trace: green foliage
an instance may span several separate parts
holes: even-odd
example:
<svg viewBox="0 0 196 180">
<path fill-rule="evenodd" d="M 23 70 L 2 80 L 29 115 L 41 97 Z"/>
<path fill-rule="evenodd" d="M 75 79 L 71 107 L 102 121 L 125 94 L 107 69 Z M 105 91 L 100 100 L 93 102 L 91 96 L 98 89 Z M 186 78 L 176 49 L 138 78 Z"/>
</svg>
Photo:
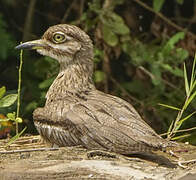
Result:
<svg viewBox="0 0 196 180">
<path fill-rule="evenodd" d="M 159 12 L 161 9 L 165 1 L 166 0 L 153 0 L 153 9 L 157 12 Z"/>
<path fill-rule="evenodd" d="M 106 10 L 101 7 L 101 1 L 99 0 L 94 0 L 93 2 L 89 4 L 89 10 L 97 14 L 97 16 L 94 21 L 93 23 L 91 20 L 91 23 L 87 19 L 87 15 L 85 19 L 83 16 L 82 20 L 86 20 L 89 26 L 91 24 L 91 29 L 93 24 L 94 25 L 99 22 L 100 23 L 102 23 L 102 32 L 104 41 L 110 46 L 114 47 L 115 46 L 119 44 L 119 36 L 121 36 L 126 35 L 130 33 L 130 31 L 128 27 L 125 23 L 123 19 L 123 18 L 113 11 L 113 8 L 117 5 L 123 3 L 123 1 L 113 1 L 113 3 L 109 6 L 110 7 Z"/>
<path fill-rule="evenodd" d="M 102 82 L 105 78 L 105 73 L 102 71 L 98 71 L 98 70 L 94 72 L 94 82 L 97 83 L 98 83 Z"/>
<path fill-rule="evenodd" d="M 7 25 L 3 19 L 3 17 L 0 12 L 0 37 L 1 41 L 0 46 L 0 61 L 2 60 L 6 60 L 6 58 L 11 54 L 9 53 L 13 51 L 11 51 L 15 45 L 15 42 L 12 37 L 10 33 L 8 33 L 7 29 Z"/>
<path fill-rule="evenodd" d="M 7 95 L 4 97 L 3 97 L 6 92 L 6 88 L 4 86 L 0 88 L 0 108 L 8 107 L 12 105 L 17 99 L 17 94 L 11 94 Z"/>
<path fill-rule="evenodd" d="M 184 3 L 184 0 L 176 0 L 177 3 L 181 5 Z"/>
<path fill-rule="evenodd" d="M 113 48 L 117 47 L 120 48 L 121 54 L 126 54 L 127 63 L 131 68 L 138 69 L 148 77 L 150 78 L 151 84 L 148 83 L 137 75 L 129 81 L 121 82 L 121 86 L 129 93 L 133 94 L 138 98 L 137 101 L 143 103 L 147 107 L 152 107 L 158 109 L 159 117 L 169 129 L 172 119 L 175 119 L 175 113 L 168 113 L 163 110 L 165 109 L 159 109 L 155 106 L 160 102 L 166 102 L 170 104 L 176 104 L 176 106 L 180 106 L 180 104 L 183 100 L 183 92 L 181 91 L 183 84 L 183 80 L 184 74 L 182 68 L 183 63 L 189 56 L 188 51 L 182 48 L 176 47 L 177 43 L 185 38 L 185 32 L 178 32 L 172 36 L 165 39 L 161 39 L 146 43 L 138 38 L 133 37 L 123 18 L 113 10 L 119 5 L 111 4 L 110 8 L 104 9 L 99 0 L 94 0 L 89 4 L 89 8 L 81 19 L 85 26 L 86 31 L 90 31 L 99 27 L 103 40 L 108 46 Z M 105 76 L 106 75 L 103 71 L 96 69 L 94 76 L 95 83 L 99 83 L 104 82 Z M 95 57 L 96 67 L 100 67 L 97 65 L 104 62 L 102 62 L 104 52 L 100 50 L 96 46 Z M 153 0 L 153 7 L 156 12 L 159 12 L 164 4 L 166 3 L 165 0 Z M 162 104 L 163 106 L 177 110 L 179 113 L 180 108 Z M 193 117 L 194 114 L 187 114 L 188 110 L 184 113 L 184 117 Z M 93 13 L 94 19 L 90 18 Z M 151 118 L 151 113 L 149 117 Z"/>
<path fill-rule="evenodd" d="M 188 81 L 186 67 L 184 63 L 184 76 L 185 86 L 186 98 L 182 108 L 177 108 L 173 106 L 163 104 L 159 104 L 161 105 L 168 108 L 172 109 L 177 110 L 179 111 L 177 116 L 175 120 L 175 121 L 172 122 L 168 130 L 168 131 L 167 135 L 169 139 L 174 136 L 178 131 L 184 122 L 186 121 L 195 114 L 196 114 L 196 111 L 195 111 L 188 115 L 183 118 L 184 113 L 191 102 L 192 102 L 196 95 L 196 89 L 195 91 L 196 83 L 196 70 L 195 66 L 196 62 L 196 55 L 193 62 L 192 71 L 190 82 Z M 185 136 L 179 136 L 178 139 L 183 137 Z M 175 139 L 177 138 L 176 136 Z"/>
<path fill-rule="evenodd" d="M 149 67 L 148 73 L 149 72 L 151 73 L 149 74 L 153 84 L 160 87 L 160 89 L 164 89 L 164 83 L 162 79 L 162 77 L 163 73 L 168 72 L 174 75 L 179 77 L 183 77 L 183 71 L 177 66 L 181 63 L 188 57 L 188 52 L 185 50 L 181 48 L 175 48 L 175 44 L 181 39 L 184 37 L 184 33 L 180 32 L 173 36 L 167 41 L 165 42 L 161 42 L 161 45 L 153 45 L 155 44 L 150 45 L 145 44 L 138 40 L 130 41 L 125 41 L 122 45 L 122 50 L 129 55 L 131 59 L 131 63 L 133 63 L 137 66 L 145 66 L 147 63 Z"/>
<path fill-rule="evenodd" d="M 11 94 L 4 96 L 5 92 L 6 94 L 6 89 L 4 86 L 0 88 L 0 108 L 6 108 L 12 105 L 16 102 L 18 95 L 19 94 Z M 15 122 L 16 123 L 22 123 L 22 119 L 20 117 L 16 117 L 16 113 L 14 112 L 10 113 L 7 113 L 6 117 L 1 119 L 0 120 L 0 128 L 1 126 L 1 122 L 10 121 L 10 120 Z"/>
<path fill-rule="evenodd" d="M 10 140 L 6 145 L 7 148 L 9 146 L 15 141 L 25 132 L 26 128 L 26 126 L 21 132 L 16 134 L 15 136 L 10 139 Z"/>
<path fill-rule="evenodd" d="M 0 119 L 0 122 L 7 121 L 13 121 L 16 125 L 16 136 L 12 137 L 8 144 L 10 144 L 14 141 L 15 141 L 17 137 L 18 137 L 23 133 L 26 128 L 25 129 L 24 128 L 22 132 L 18 133 L 18 123 L 22 123 L 23 122 L 22 118 L 19 117 L 20 106 L 20 102 L 21 84 L 21 75 L 23 60 L 22 58 L 23 52 L 21 49 L 20 57 L 20 61 L 19 72 L 18 89 L 18 93 L 16 94 L 10 94 L 4 97 L 2 96 L 4 95 L 6 91 L 5 87 L 0 88 L 0 108 L 3 108 L 11 106 L 17 99 L 17 112 L 7 113 L 6 117 L 4 119 Z M 1 128 L 1 123 L 0 126 Z"/>
<path fill-rule="evenodd" d="M 155 128 L 160 124 L 156 132 L 161 132 L 171 131 L 174 125 L 170 126 L 182 108 L 180 108 L 185 101 L 183 92 L 184 82 L 183 64 L 186 59 L 187 66 L 187 74 L 189 74 L 190 60 L 189 47 L 192 42 L 186 44 L 187 40 L 184 32 L 177 32 L 175 28 L 166 28 L 164 24 L 168 25 L 167 21 L 161 22 L 157 21 L 156 27 L 161 27 L 161 30 L 158 29 L 159 38 L 157 38 L 150 27 L 154 19 L 155 13 L 149 11 L 135 1 L 123 0 L 94 0 L 90 1 L 80 1 L 84 3 L 74 3 L 66 1 L 66 7 L 60 7 L 56 6 L 57 11 L 53 12 L 50 8 L 44 8 L 43 1 L 39 1 L 35 9 L 36 22 L 29 31 L 29 40 L 38 38 L 45 31 L 47 27 L 60 21 L 62 17 L 62 12 L 66 12 L 67 18 L 65 22 L 69 24 L 74 24 L 80 27 L 90 35 L 94 45 L 94 56 L 95 72 L 93 77 L 95 83 L 100 90 L 104 90 L 108 87 L 108 92 L 120 96 L 133 104 L 145 119 L 155 119 Z M 21 115 L 31 122 L 33 110 L 44 105 L 46 92 L 57 74 L 59 66 L 57 62 L 51 58 L 35 55 L 36 53 L 30 53 L 26 51 L 24 66 L 22 70 L 23 76 L 23 83 L 21 95 Z M 0 1 L 0 7 L 2 4 L 7 8 L 2 8 L 0 19 L 0 37 L 2 41 L 0 45 L 0 65 L 1 69 L 0 76 L 1 86 L 5 84 L 7 88 L 12 89 L 17 86 L 16 72 L 17 64 L 15 60 L 17 56 L 14 47 L 15 45 L 14 36 L 19 42 L 22 38 L 24 23 L 24 6 L 9 0 Z M 187 106 L 179 122 L 183 122 L 177 131 L 193 127 L 195 123 L 195 118 L 194 109 L 196 105 L 194 91 L 193 91 L 186 102 Z M 172 1 L 174 7 L 170 7 L 171 11 L 165 11 L 161 11 L 163 7 L 167 7 L 171 5 L 171 1 L 159 0 L 146 1 L 142 1 L 148 6 L 152 5 L 154 11 L 163 13 L 167 17 L 171 16 L 170 12 L 175 12 L 175 7 L 180 7 L 179 11 L 185 7 L 182 0 L 178 0 Z M 184 16 L 178 12 L 173 14 L 170 20 L 180 26 L 188 24 L 184 22 Z M 186 141 L 196 142 L 195 134 L 191 131 L 189 134 L 183 133 L 171 137 L 174 138 L 187 137 Z M 1 113 L 6 114 L 16 111 L 17 104 L 15 102 L 14 105 L 0 109 Z M 109 61 L 109 65 L 110 74 L 108 77 L 105 67 L 105 55 Z M 191 81 L 187 78 L 186 92 L 189 92 L 194 82 L 190 88 Z M 13 11 L 13 19 L 9 17 L 4 9 L 12 12 L 13 8 L 17 11 Z M 156 106 L 160 102 L 172 110 L 167 111 L 161 106 Z M 184 42 L 187 50 L 180 48 L 180 41 Z M 10 119 L 17 118 L 17 114 L 8 115 Z M 190 26 L 188 31 L 196 32 Z M 51 1 L 50 5 L 56 5 L 55 1 Z M 13 94 L 18 90 L 6 93 Z M 140 25 L 144 31 L 140 33 Z M 5 92 L 1 92 L 0 96 L 4 96 Z M 191 13 L 194 6 L 189 8 Z M 162 123 L 156 124 L 157 120 Z M 141 20 L 139 15 L 143 17 Z M 31 20 L 27 23 L 31 24 Z M 112 79 L 116 80 L 116 84 Z"/>
</svg>

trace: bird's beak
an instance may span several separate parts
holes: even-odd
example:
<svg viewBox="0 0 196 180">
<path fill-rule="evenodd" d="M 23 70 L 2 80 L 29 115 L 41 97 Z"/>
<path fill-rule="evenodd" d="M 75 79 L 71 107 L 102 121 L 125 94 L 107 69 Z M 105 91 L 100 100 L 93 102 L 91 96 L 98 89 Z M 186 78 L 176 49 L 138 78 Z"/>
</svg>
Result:
<svg viewBox="0 0 196 180">
<path fill-rule="evenodd" d="M 17 49 L 31 49 L 29 50 L 36 49 L 41 49 L 45 47 L 46 45 L 42 39 L 38 39 L 40 40 L 35 40 L 26 42 L 19 45 L 14 48 Z"/>
</svg>

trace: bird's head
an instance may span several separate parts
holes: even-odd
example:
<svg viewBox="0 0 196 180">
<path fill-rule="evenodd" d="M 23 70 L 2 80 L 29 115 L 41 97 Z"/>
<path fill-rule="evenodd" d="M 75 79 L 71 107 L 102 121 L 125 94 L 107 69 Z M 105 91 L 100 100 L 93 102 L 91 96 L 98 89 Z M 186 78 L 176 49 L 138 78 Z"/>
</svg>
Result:
<svg viewBox="0 0 196 180">
<path fill-rule="evenodd" d="M 45 32 L 41 39 L 26 42 L 16 46 L 16 49 L 33 49 L 37 50 L 37 52 L 43 55 L 51 57 L 59 61 L 60 65 L 66 68 L 68 65 L 78 63 L 83 64 L 92 64 L 93 54 L 93 47 L 92 42 L 88 35 L 83 31 L 79 28 L 73 25 L 61 24 L 50 27 L 46 32 Z"/>
</svg>

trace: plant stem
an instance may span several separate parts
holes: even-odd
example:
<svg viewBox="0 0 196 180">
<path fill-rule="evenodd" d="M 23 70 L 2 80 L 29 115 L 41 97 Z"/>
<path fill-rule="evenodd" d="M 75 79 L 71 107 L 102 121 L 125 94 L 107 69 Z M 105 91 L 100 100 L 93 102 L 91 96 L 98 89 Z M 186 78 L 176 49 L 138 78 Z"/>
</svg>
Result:
<svg viewBox="0 0 196 180">
<path fill-rule="evenodd" d="M 22 58 L 23 54 L 23 50 L 21 50 L 20 53 L 20 62 L 19 69 L 18 74 L 19 72 L 18 83 L 18 92 L 17 105 L 17 109 L 16 118 L 19 117 L 20 107 L 20 100 L 21 86 L 21 78 L 22 66 L 23 62 Z M 16 134 L 18 134 L 18 123 L 16 120 Z"/>
<path fill-rule="evenodd" d="M 190 95 L 190 93 L 186 98 L 185 102 L 182 109 L 179 111 L 177 117 L 175 121 L 172 129 L 169 133 L 167 138 L 170 139 L 171 139 L 171 136 L 172 138 L 175 134 L 176 128 L 178 125 L 178 123 L 181 119 L 184 112 L 186 108 L 185 105 L 189 99 Z"/>
<path fill-rule="evenodd" d="M 189 105 L 190 101 L 190 97 L 191 98 L 191 102 L 194 97 L 194 95 L 192 99 L 191 97 L 192 92 L 194 89 L 195 85 L 194 85 L 196 81 L 195 76 L 195 70 L 196 56 L 195 56 L 192 69 L 192 73 L 190 83 L 188 81 L 186 67 L 184 64 L 184 74 L 185 84 L 186 94 L 186 98 L 183 106 L 181 110 L 179 111 L 176 119 L 170 127 L 169 129 L 167 138 L 170 139 L 174 136 L 176 132 L 179 128 L 182 125 L 178 123 L 181 119 L 185 110 L 186 110 L 188 105 Z"/>
<path fill-rule="evenodd" d="M 196 130 L 196 127 L 192 127 L 194 128 L 183 129 L 172 132 L 174 133 L 185 132 L 189 131 Z M 164 136 L 169 134 L 167 133 L 162 133 L 164 134 L 160 134 L 160 136 Z"/>
</svg>

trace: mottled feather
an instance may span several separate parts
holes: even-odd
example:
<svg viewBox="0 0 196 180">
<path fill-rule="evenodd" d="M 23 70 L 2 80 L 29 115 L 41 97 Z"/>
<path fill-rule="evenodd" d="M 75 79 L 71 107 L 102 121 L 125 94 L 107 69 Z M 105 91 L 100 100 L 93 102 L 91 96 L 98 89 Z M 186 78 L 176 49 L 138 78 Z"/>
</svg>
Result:
<svg viewBox="0 0 196 180">
<path fill-rule="evenodd" d="M 99 149 L 106 150 L 123 154 L 130 154 L 134 152 L 150 151 L 155 149 L 163 149 L 174 144 L 163 139 L 144 121 L 133 107 L 125 101 L 117 97 L 96 90 L 92 80 L 93 68 L 93 47 L 92 42 L 87 34 L 76 26 L 61 24 L 49 28 L 44 34 L 41 40 L 44 45 L 44 47 L 37 50 L 40 54 L 55 58 L 60 64 L 59 74 L 49 89 L 46 96 L 46 103 L 44 107 L 36 109 L 33 114 L 35 125 L 42 137 L 52 144 L 55 144 L 59 146 L 72 146 L 81 145 L 88 149 Z M 54 34 L 57 32 L 63 33 L 66 39 L 67 40 L 61 43 L 54 42 Z"/>
</svg>

